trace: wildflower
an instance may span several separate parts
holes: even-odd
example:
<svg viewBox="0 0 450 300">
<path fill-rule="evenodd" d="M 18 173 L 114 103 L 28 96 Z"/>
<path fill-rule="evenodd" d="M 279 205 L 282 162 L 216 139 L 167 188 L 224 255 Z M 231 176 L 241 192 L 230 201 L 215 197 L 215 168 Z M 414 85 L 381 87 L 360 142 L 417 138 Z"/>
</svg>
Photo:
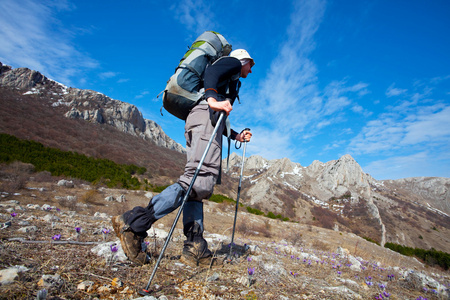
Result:
<svg viewBox="0 0 450 300">
<path fill-rule="evenodd" d="M 383 294 L 385 298 L 389 298 L 391 295 L 391 294 L 385 291 L 384 290 Z"/>
<path fill-rule="evenodd" d="M 251 256 L 250 258 L 249 256 L 247 259 L 248 262 L 251 262 L 252 260 Z"/>
<path fill-rule="evenodd" d="M 376 296 L 375 299 L 378 300 L 382 300 L 383 298 L 384 297 L 380 294 Z"/>
<path fill-rule="evenodd" d="M 379 286 L 380 289 L 384 290 L 386 286 L 385 285 L 380 283 Z"/>
<path fill-rule="evenodd" d="M 78 233 L 78 235 L 81 231 L 81 227 L 75 227 L 76 233 Z"/>
<path fill-rule="evenodd" d="M 11 217 L 16 217 L 17 215 L 17 213 L 13 212 L 12 214 L 11 212 Z"/>
<path fill-rule="evenodd" d="M 105 235 L 110 233 L 110 229 L 104 228 L 102 230 L 103 235 L 104 233 Z"/>
<path fill-rule="evenodd" d="M 111 251 L 114 253 L 118 251 L 118 248 L 116 244 L 111 244 L 110 247 Z"/>
<path fill-rule="evenodd" d="M 52 239 L 56 241 L 59 240 L 60 240 L 61 236 L 61 234 L 57 234 L 53 236 Z"/>
<path fill-rule="evenodd" d="M 60 212 L 61 210 L 62 209 L 56 208 L 56 211 Z"/>
<path fill-rule="evenodd" d="M 343 273 L 341 271 L 337 271 L 337 273 L 339 276 Z"/>
<path fill-rule="evenodd" d="M 255 268 L 248 268 L 248 275 L 252 276 L 254 274 Z"/>
<path fill-rule="evenodd" d="M 295 273 L 291 271 L 290 271 L 290 274 L 294 276 L 294 279 L 298 274 L 299 273 Z"/>
</svg>

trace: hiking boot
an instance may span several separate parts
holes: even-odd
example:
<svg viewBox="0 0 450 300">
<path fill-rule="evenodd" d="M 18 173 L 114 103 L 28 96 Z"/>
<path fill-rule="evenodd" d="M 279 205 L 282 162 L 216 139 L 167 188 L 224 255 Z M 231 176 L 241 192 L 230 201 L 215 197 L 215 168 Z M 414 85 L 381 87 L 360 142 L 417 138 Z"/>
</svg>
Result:
<svg viewBox="0 0 450 300">
<path fill-rule="evenodd" d="M 112 218 L 112 222 L 114 230 L 121 243 L 123 251 L 129 260 L 139 265 L 147 264 L 150 260 L 150 258 L 144 250 L 143 252 L 142 245 L 145 238 L 133 232 L 130 228 L 125 222 L 123 216 L 119 215 Z"/>
<path fill-rule="evenodd" d="M 198 266 L 199 264 L 206 265 L 210 265 L 213 258 L 212 252 L 208 249 L 206 240 L 201 237 L 195 241 L 185 241 L 184 244 L 181 258 L 184 261 L 193 263 Z"/>
<path fill-rule="evenodd" d="M 191 223 L 186 225 L 184 229 L 187 239 L 184 243 L 181 259 L 184 261 L 194 263 L 198 266 L 200 264 L 206 265 L 211 265 L 213 257 L 213 253 L 208 249 L 207 241 L 203 238 L 202 233 L 201 226 L 197 223 Z"/>
</svg>

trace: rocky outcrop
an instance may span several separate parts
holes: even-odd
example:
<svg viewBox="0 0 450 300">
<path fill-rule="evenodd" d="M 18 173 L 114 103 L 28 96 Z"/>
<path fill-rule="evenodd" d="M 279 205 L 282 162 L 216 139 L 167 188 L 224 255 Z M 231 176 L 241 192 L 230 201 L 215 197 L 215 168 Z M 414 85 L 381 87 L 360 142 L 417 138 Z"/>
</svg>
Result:
<svg viewBox="0 0 450 300">
<path fill-rule="evenodd" d="M 370 199 L 371 195 L 370 184 L 371 177 L 367 176 L 362 170 L 360 166 L 348 153 L 337 160 L 330 161 L 324 164 L 317 161 L 313 162 L 310 166 L 306 168 L 305 172 L 311 179 L 315 179 L 310 182 L 311 188 L 314 194 L 320 198 L 328 198 L 341 196 L 349 192 L 353 194 L 358 195 L 366 199 Z"/>
<path fill-rule="evenodd" d="M 185 153 L 185 149 L 166 135 L 160 126 L 153 121 L 144 119 L 141 113 L 136 106 L 128 103 L 113 99 L 100 93 L 90 90 L 83 90 L 74 88 L 70 88 L 45 77 L 41 73 L 25 68 L 21 68 L 13 69 L 0 63 L 0 86 L 3 86 L 23 90 L 25 94 L 47 94 L 52 95 L 49 99 L 52 103 L 52 107 L 64 107 L 65 111 L 64 115 L 69 118 L 82 119 L 91 122 L 110 125 L 123 132 L 154 142 L 159 146 Z"/>
</svg>

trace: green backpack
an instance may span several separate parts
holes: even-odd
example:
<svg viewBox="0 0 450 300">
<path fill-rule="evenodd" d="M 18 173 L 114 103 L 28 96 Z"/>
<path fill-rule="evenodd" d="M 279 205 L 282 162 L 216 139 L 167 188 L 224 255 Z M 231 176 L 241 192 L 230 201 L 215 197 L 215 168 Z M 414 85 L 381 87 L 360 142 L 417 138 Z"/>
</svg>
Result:
<svg viewBox="0 0 450 300">
<path fill-rule="evenodd" d="M 176 69 L 175 74 L 171 76 L 164 91 L 163 100 L 163 107 L 171 114 L 185 121 L 189 113 L 192 108 L 201 101 L 204 94 L 203 83 L 203 76 L 207 65 L 211 64 L 221 57 L 226 56 L 230 53 L 232 47 L 222 35 L 216 32 L 210 31 L 206 31 L 197 38 L 181 60 L 180 63 Z"/>
</svg>

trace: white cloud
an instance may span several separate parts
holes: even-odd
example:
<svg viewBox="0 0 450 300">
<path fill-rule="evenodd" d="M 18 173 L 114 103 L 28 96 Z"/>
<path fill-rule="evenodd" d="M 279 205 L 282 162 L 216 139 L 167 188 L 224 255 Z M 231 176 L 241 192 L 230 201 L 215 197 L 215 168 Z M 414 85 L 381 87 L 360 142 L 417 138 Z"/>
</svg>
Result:
<svg viewBox="0 0 450 300">
<path fill-rule="evenodd" d="M 420 152 L 411 155 L 403 156 L 399 156 L 391 157 L 386 159 L 373 161 L 367 165 L 363 167 L 364 172 L 369 173 L 373 177 L 378 180 L 389 179 L 395 179 L 411 177 L 417 177 L 419 173 L 423 176 L 427 176 L 425 170 L 429 169 L 432 158 L 430 158 L 428 152 Z"/>
<path fill-rule="evenodd" d="M 118 73 L 114 72 L 102 72 L 104 73 L 100 73 L 99 75 L 101 79 L 107 79 L 112 78 L 118 75 Z"/>
<path fill-rule="evenodd" d="M 279 54 L 273 61 L 268 75 L 262 84 L 257 101 L 262 104 L 256 112 L 258 117 L 266 120 L 270 115 L 270 121 L 276 123 L 271 125 L 287 131 L 302 131 L 310 123 L 310 119 L 318 115 L 320 107 L 323 107 L 323 99 L 319 97 L 316 84 L 317 80 L 316 76 L 317 72 L 316 65 L 307 57 L 315 47 L 313 36 L 318 28 L 324 13 L 325 5 L 323 1 L 306 2 L 298 1 L 291 15 L 291 24 L 287 30 L 288 36 Z"/>
<path fill-rule="evenodd" d="M 217 10 L 211 8 L 208 2 L 201 0 L 185 0 L 176 2 L 171 8 L 175 15 L 175 19 L 176 19 L 182 24 L 186 26 L 189 31 L 193 31 L 197 34 L 199 34 L 214 27 L 215 11 Z"/>
<path fill-rule="evenodd" d="M 317 1 L 296 1 L 291 16 L 291 22 L 286 31 L 287 35 L 285 42 L 281 46 L 278 56 L 274 58 L 267 76 L 262 82 L 254 101 L 259 106 L 252 108 L 257 119 L 255 122 L 261 122 L 277 131 L 282 131 L 293 139 L 311 138 L 331 126 L 347 120 L 344 110 L 352 104 L 355 111 L 366 116 L 370 115 L 369 111 L 354 103 L 353 97 L 359 98 L 369 93 L 368 84 L 361 82 L 354 84 L 348 84 L 347 79 L 331 82 L 321 91 L 319 87 L 317 65 L 309 58 L 315 47 L 314 36 L 322 21 L 325 9 L 326 3 L 319 0 Z"/>
<path fill-rule="evenodd" d="M 0 3 L 0 39 L 1 43 L 0 52 L 0 61 L 15 67 L 27 67 L 41 72 L 49 77 L 70 86 L 71 80 L 75 75 L 79 75 L 79 69 L 86 68 L 95 68 L 98 64 L 96 61 L 78 51 L 71 41 L 71 33 L 61 30 L 57 20 L 53 14 L 59 10 L 69 10 L 74 9 L 65 1 L 48 1 L 44 2 L 28 0 L 2 0 Z"/>
<path fill-rule="evenodd" d="M 144 91 L 142 92 L 138 95 L 135 96 L 136 99 L 138 99 L 142 98 L 146 96 L 151 92 L 148 91 Z"/>
<path fill-rule="evenodd" d="M 391 107 L 389 112 L 381 114 L 377 119 L 369 121 L 363 128 L 359 134 L 351 141 L 348 148 L 351 153 L 374 153 L 398 151 L 401 149 L 405 151 L 413 149 L 426 149 L 432 147 L 450 147 L 450 105 L 438 104 L 425 106 L 421 105 L 417 105 L 417 101 L 404 101 L 395 107 Z"/>
<path fill-rule="evenodd" d="M 393 83 L 386 91 L 386 96 L 389 97 L 398 96 L 403 94 L 407 92 L 407 89 L 403 89 L 395 88 L 395 83 Z"/>
<path fill-rule="evenodd" d="M 414 121 L 406 123 L 405 127 L 406 131 L 405 135 L 402 141 L 402 145 L 412 145 L 420 143 L 445 144 L 450 145 L 450 106 L 442 108 L 435 106 L 433 107 L 428 107 L 428 111 L 424 109 L 425 113 L 419 113 Z"/>
<path fill-rule="evenodd" d="M 247 147 L 248 155 L 259 155 L 267 159 L 277 159 L 286 157 L 290 158 L 302 156 L 304 154 L 299 152 L 299 147 L 292 145 L 292 140 L 284 132 L 276 131 L 271 130 L 264 127 L 255 127 L 251 128 L 253 133 L 251 141 Z M 232 150 L 234 149 L 234 145 L 232 142 Z"/>
</svg>

